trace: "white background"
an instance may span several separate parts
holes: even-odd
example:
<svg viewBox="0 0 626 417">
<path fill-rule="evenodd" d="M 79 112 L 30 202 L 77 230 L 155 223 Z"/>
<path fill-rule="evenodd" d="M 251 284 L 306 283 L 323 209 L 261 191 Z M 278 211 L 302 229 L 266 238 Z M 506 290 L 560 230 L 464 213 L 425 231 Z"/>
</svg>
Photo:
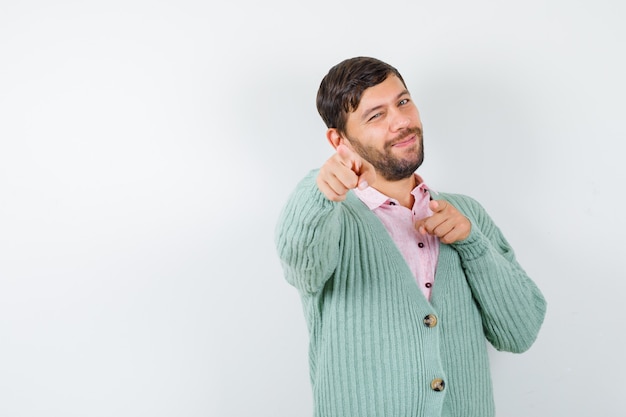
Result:
<svg viewBox="0 0 626 417">
<path fill-rule="evenodd" d="M 348 57 L 366 55 L 381 58 L 400 69 L 421 111 L 425 132 L 426 160 L 419 173 L 437 190 L 473 195 L 486 207 L 517 251 L 518 258 L 543 291 L 550 307 L 537 343 L 523 356 L 490 351 L 499 417 L 625 415 L 626 370 L 624 324 L 625 256 L 624 183 L 626 6 L 619 0 L 527 1 L 265 1 L 4 1 L 0 5 L 0 417 L 144 416 L 287 417 L 311 415 L 306 328 L 297 292 L 284 281 L 273 243 L 277 213 L 298 180 L 331 155 L 315 105 L 315 93 L 328 68 Z"/>
</svg>

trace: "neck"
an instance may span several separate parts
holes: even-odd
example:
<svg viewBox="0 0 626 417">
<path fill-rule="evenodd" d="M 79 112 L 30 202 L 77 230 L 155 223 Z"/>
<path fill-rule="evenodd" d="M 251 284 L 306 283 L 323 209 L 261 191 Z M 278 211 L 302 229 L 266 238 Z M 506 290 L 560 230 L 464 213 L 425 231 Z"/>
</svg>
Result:
<svg viewBox="0 0 626 417">
<path fill-rule="evenodd" d="M 413 174 L 408 178 L 396 181 L 389 181 L 383 178 L 379 175 L 373 188 L 386 195 L 387 196 L 396 200 L 403 206 L 412 209 L 414 202 L 414 195 L 410 192 L 418 185 L 417 176 Z"/>
</svg>

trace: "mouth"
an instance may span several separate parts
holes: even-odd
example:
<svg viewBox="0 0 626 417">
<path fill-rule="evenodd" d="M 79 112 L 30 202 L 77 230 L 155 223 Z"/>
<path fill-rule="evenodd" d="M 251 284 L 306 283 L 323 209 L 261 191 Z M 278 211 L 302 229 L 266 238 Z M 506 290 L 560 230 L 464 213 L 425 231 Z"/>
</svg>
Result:
<svg viewBox="0 0 626 417">
<path fill-rule="evenodd" d="M 402 148 L 407 147 L 413 145 L 416 141 L 416 134 L 412 134 L 407 136 L 399 141 L 392 144 L 391 146 L 395 148 Z"/>
</svg>

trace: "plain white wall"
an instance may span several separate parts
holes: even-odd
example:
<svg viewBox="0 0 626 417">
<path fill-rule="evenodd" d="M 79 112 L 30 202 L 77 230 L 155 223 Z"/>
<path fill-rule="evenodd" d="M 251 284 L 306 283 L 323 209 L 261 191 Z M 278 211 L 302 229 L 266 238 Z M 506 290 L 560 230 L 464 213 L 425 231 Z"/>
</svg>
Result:
<svg viewBox="0 0 626 417">
<path fill-rule="evenodd" d="M 625 415 L 626 362 L 624 358 L 625 223 L 623 209 L 626 72 L 624 57 L 626 7 L 619 1 L 401 1 L 231 2 L 119 0 L 103 2 L 47 1 L 1 2 L 0 7 L 0 417 L 143 416 L 287 417 L 311 415 L 306 328 L 297 292 L 284 281 L 273 244 L 275 220 L 288 194 L 305 172 L 320 165 L 331 153 L 315 105 L 315 92 L 325 72 L 342 59 L 358 55 L 376 56 L 398 67 L 420 108 L 425 128 L 426 161 L 420 172 L 435 189 L 472 195 L 483 203 L 516 249 L 520 261 L 543 290 L 549 302 L 548 316 L 536 344 L 523 356 L 491 351 L 497 408 L 499 417 Z"/>
</svg>

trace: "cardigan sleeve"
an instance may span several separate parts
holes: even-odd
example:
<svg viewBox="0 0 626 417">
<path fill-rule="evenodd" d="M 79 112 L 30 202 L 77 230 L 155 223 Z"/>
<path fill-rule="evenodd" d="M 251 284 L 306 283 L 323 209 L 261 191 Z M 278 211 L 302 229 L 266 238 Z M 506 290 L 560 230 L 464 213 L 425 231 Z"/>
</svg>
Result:
<svg viewBox="0 0 626 417">
<path fill-rule="evenodd" d="M 480 204 L 469 197 L 449 194 L 441 197 L 447 199 L 469 218 L 472 224 L 470 235 L 464 240 L 451 244 L 459 254 L 468 284 L 479 307 L 486 337 L 497 350 L 519 353 L 526 351 L 535 341 L 546 314 L 546 302 L 540 290 L 530 278 L 516 260 L 513 250 L 501 232 Z"/>
<path fill-rule="evenodd" d="M 275 242 L 279 258 L 283 268 L 286 280 L 301 292 L 306 293 L 314 293 L 321 290 L 336 268 L 338 261 L 340 234 L 340 211 L 341 203 L 329 201 L 319 190 L 316 183 L 318 170 L 313 170 L 302 179 L 290 196 L 282 210 L 276 227 Z"/>
</svg>

